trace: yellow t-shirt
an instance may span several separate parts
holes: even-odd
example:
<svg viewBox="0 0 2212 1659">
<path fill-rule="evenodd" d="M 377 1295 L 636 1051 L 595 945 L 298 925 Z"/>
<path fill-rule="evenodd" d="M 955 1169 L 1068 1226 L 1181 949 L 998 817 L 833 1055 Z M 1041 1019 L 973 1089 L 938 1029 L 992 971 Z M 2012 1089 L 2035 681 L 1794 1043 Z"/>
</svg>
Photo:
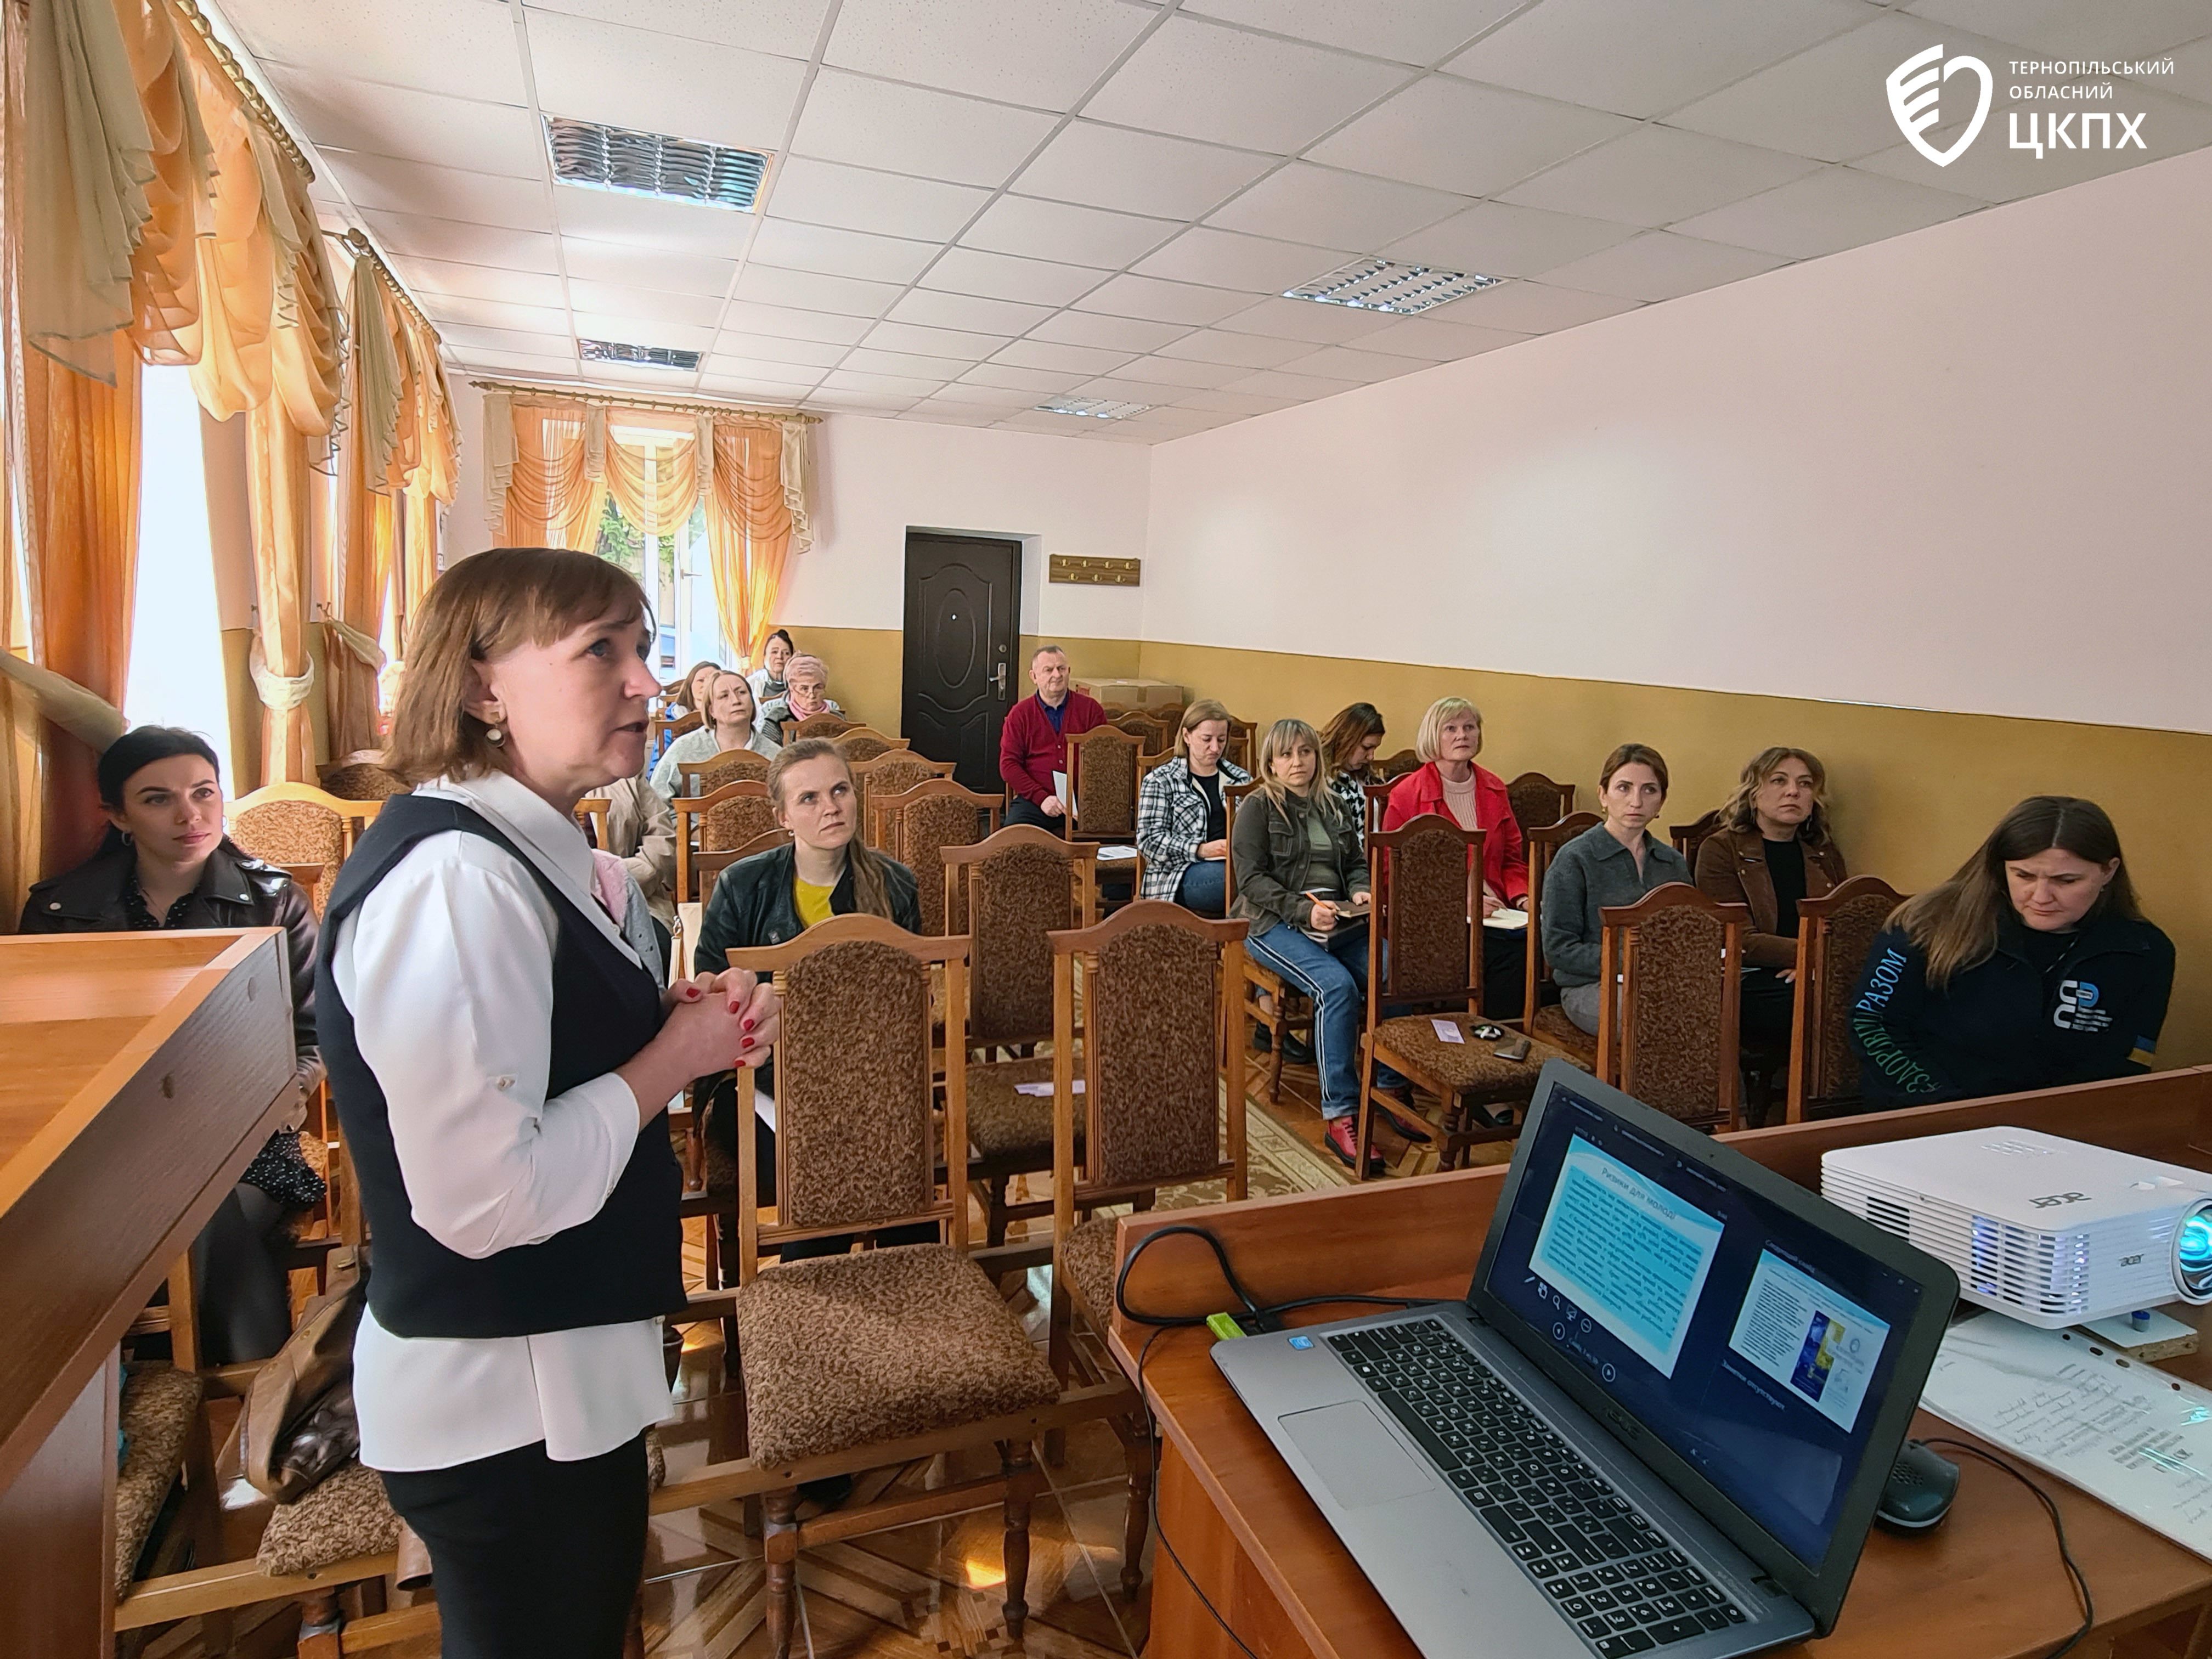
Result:
<svg viewBox="0 0 2212 1659">
<path fill-rule="evenodd" d="M 803 927 L 810 927 L 827 921 L 833 915 L 832 901 L 835 885 L 814 885 L 794 878 L 793 887 L 795 902 Z"/>
</svg>

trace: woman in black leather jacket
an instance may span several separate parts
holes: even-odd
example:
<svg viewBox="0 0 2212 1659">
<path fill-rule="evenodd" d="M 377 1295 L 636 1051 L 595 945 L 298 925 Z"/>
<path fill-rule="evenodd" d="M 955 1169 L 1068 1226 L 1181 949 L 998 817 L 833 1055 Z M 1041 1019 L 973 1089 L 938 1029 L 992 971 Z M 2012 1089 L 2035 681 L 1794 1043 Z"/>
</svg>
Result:
<svg viewBox="0 0 2212 1659">
<path fill-rule="evenodd" d="M 302 1097 L 320 1077 L 313 1004 L 317 925 L 306 896 L 283 870 L 247 856 L 223 832 L 223 801 L 215 754 L 204 738 L 176 728 L 146 726 L 130 731 L 111 745 L 98 763 L 98 786 L 112 828 L 93 859 L 31 889 L 19 930 L 24 933 L 279 927 L 286 930 L 294 1005 L 297 1074 Z M 325 1183 L 301 1153 L 296 1127 L 272 1134 L 193 1245 L 204 1364 L 223 1364 L 266 1358 L 276 1353 L 291 1330 L 285 1272 L 272 1250 L 271 1236 L 289 1212 L 319 1201 Z"/>
</svg>

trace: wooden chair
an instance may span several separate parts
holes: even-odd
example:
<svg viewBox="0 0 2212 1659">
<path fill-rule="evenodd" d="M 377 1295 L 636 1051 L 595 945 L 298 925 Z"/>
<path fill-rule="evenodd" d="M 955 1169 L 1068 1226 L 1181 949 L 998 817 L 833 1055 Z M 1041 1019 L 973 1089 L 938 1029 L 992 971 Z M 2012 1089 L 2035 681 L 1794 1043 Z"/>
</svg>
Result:
<svg viewBox="0 0 2212 1659">
<path fill-rule="evenodd" d="M 1853 876 L 1821 897 L 1800 900 L 1794 1023 L 1788 1072 L 1787 1122 L 1796 1123 L 1816 1113 L 1847 1106 L 1859 1098 L 1858 1059 L 1848 1039 L 1849 1007 L 1873 941 L 1905 896 L 1875 877 Z"/>
<path fill-rule="evenodd" d="M 700 712 L 693 711 L 672 718 L 657 715 L 647 719 L 647 763 L 658 760 L 675 738 L 702 726 L 704 716 Z"/>
<path fill-rule="evenodd" d="M 969 1106 L 970 1177 L 986 1212 L 988 1244 L 1002 1244 L 1010 1222 L 1050 1213 L 1048 1200 L 1009 1204 L 1006 1191 L 1012 1177 L 1049 1170 L 1052 1156 L 1050 1102 L 1018 1093 L 1018 1085 L 1048 1080 L 1051 1062 L 1024 1057 L 1028 1048 L 1054 1035 L 1051 933 L 1094 925 L 1097 917 L 1095 844 L 1066 842 L 1035 826 L 1014 826 L 973 845 L 943 847 L 947 915 L 964 917 L 972 947 L 964 1020 L 967 1050 L 945 1047 L 946 1073 L 963 1069 Z M 1025 1051 L 1010 1060 L 992 1058 L 1000 1048 Z"/>
<path fill-rule="evenodd" d="M 1752 924 L 1747 906 L 1720 903 L 1686 883 L 1670 883 L 1654 890 L 1634 905 L 1603 908 L 1599 984 L 1618 991 L 1600 1000 L 1597 1075 L 1645 1103 L 1693 1126 L 1728 1130 L 1741 1127 L 1739 1021 L 1743 936 Z"/>
<path fill-rule="evenodd" d="M 746 748 L 726 750 L 702 761 L 678 763 L 678 795 L 704 797 L 727 783 L 742 780 L 765 782 L 770 759 Z"/>
<path fill-rule="evenodd" d="M 895 738 L 864 726 L 849 727 L 834 738 L 835 744 L 848 763 L 855 764 L 876 758 L 887 752 L 908 749 L 910 740 L 903 738 Z"/>
<path fill-rule="evenodd" d="M 1257 721 L 1239 720 L 1232 716 L 1229 721 L 1230 732 L 1224 755 L 1227 759 L 1248 773 L 1253 773 L 1258 746 Z"/>
<path fill-rule="evenodd" d="M 882 793 L 880 783 L 867 802 L 871 845 L 911 869 L 915 875 L 924 934 L 933 936 L 967 932 L 965 909 L 949 912 L 944 853 L 946 848 L 971 846 L 999 831 L 1005 799 L 1003 793 L 983 794 L 969 791 L 947 776 L 936 776 L 897 793 Z"/>
<path fill-rule="evenodd" d="M 819 737 L 836 738 L 854 729 L 860 724 L 835 713 L 824 713 L 799 720 L 787 720 L 782 722 L 783 729 L 782 741 L 787 744 L 801 738 Z"/>
<path fill-rule="evenodd" d="M 611 808 L 611 799 L 604 796 L 587 796 L 578 799 L 574 809 L 575 819 L 586 830 L 593 848 L 606 848 L 609 843 L 609 823 Z"/>
<path fill-rule="evenodd" d="M 1030 1504 L 1043 1487 L 1027 1435 L 999 1438 L 1000 1471 L 915 1496 L 848 1505 L 803 1524 L 794 1516 L 807 1460 L 848 1456 L 853 1468 L 910 1462 L 961 1444 L 957 1431 L 1059 1401 L 1060 1383 L 986 1273 L 968 1258 L 967 1194 L 955 1161 L 939 1186 L 932 1073 L 931 968 L 943 964 L 948 1048 L 963 1049 L 968 939 L 916 938 L 876 917 L 835 917 L 783 946 L 733 953 L 732 965 L 775 974 L 784 1003 L 776 1067 L 775 1206 L 763 1226 L 755 1137 L 738 1134 L 734 1365 L 744 1399 L 750 1461 L 759 1468 L 790 1471 L 764 1494 L 768 1642 L 776 1659 L 790 1654 L 797 1555 L 806 1547 L 964 1511 L 994 1499 L 1004 1503 L 1006 1636 L 1018 1647 L 1025 1622 Z M 759 1266 L 761 1251 L 806 1239 L 915 1222 L 934 1223 L 946 1241 Z M 964 1077 L 957 1066 L 944 1079 L 945 1144 L 957 1148 L 967 1137 Z M 738 1073 L 738 1100 L 751 1099 L 753 1068 Z"/>
<path fill-rule="evenodd" d="M 1524 831 L 1556 823 L 1573 813 L 1577 786 L 1571 782 L 1557 782 L 1540 772 L 1529 771 L 1515 777 L 1507 786 L 1510 805 L 1516 822 Z"/>
<path fill-rule="evenodd" d="M 874 795 L 897 795 L 933 779 L 951 777 L 957 763 L 935 761 L 910 752 L 902 742 L 899 746 L 883 750 L 872 757 L 849 761 L 861 829 L 867 833 L 867 844 L 885 851 L 872 838 L 873 822 L 866 804 Z"/>
<path fill-rule="evenodd" d="M 1060 1383 L 1104 1380 L 1103 1352 L 1114 1307 L 1115 1218 L 1092 1214 L 1079 1224 L 1077 1212 L 1129 1200 L 1146 1201 L 1158 1188 L 1219 1180 L 1231 1203 L 1247 1196 L 1246 1121 L 1241 1044 L 1227 1041 L 1237 1012 L 1244 921 L 1207 921 L 1172 903 L 1139 900 L 1097 927 L 1054 933 L 1053 1263 L 1048 1354 Z M 1121 1580 L 1125 1599 L 1134 1601 L 1141 1583 L 1141 1556 L 1149 1520 L 1152 1444 L 1141 1415 L 1112 1420 L 1127 1456 L 1129 1487 Z M 1079 970 L 1089 1035 L 1077 1060 Z M 1230 1057 L 1225 1104 L 1218 1060 L 1225 1048 Z M 1096 1343 L 1097 1352 L 1074 1340 L 1079 1320 Z"/>
<path fill-rule="evenodd" d="M 1395 786 L 1393 781 L 1378 782 L 1361 785 L 1363 817 L 1362 822 L 1362 840 L 1364 848 L 1382 829 L 1390 795 Z"/>
<path fill-rule="evenodd" d="M 1137 760 L 1136 778 L 1139 797 L 1146 779 L 1154 771 L 1180 757 L 1170 749 L 1168 752 L 1140 755 Z"/>
<path fill-rule="evenodd" d="M 723 786 L 710 795 L 699 799 L 680 798 L 673 804 L 677 822 L 677 890 L 679 902 L 696 901 L 699 896 L 693 864 L 701 854 L 738 848 L 777 829 L 766 784 L 743 779 Z"/>
<path fill-rule="evenodd" d="M 1131 843 L 1135 839 L 1139 761 L 1143 741 L 1115 726 L 1104 726 L 1065 739 L 1066 768 L 1073 811 L 1061 816 L 1062 832 L 1070 839 Z"/>
<path fill-rule="evenodd" d="M 1164 723 L 1156 715 L 1130 710 L 1115 715 L 1106 723 L 1143 742 L 1143 754 L 1147 757 L 1159 756 L 1172 751 L 1176 728 Z"/>
<path fill-rule="evenodd" d="M 1235 1045 L 1241 1049 L 1246 1045 L 1245 1024 L 1270 1031 L 1271 1039 L 1266 1098 L 1270 1105 L 1279 1103 L 1285 1039 L 1294 1032 L 1304 1032 L 1310 1041 L 1313 1013 L 1308 1000 L 1271 968 L 1249 954 L 1244 951 L 1241 969 L 1243 981 L 1238 1023 L 1232 1036 Z M 1231 845 L 1224 864 L 1225 906 L 1233 909 L 1237 891 L 1233 828 L 1236 813 L 1259 786 L 1255 783 L 1225 787 L 1223 792 L 1231 827 Z"/>
<path fill-rule="evenodd" d="M 1689 824 L 1668 826 L 1668 835 L 1674 849 L 1682 854 L 1694 870 L 1698 850 L 1704 842 L 1723 827 L 1723 815 L 1717 808 L 1704 814 Z"/>
<path fill-rule="evenodd" d="M 1418 769 L 1421 763 L 1414 750 L 1406 749 L 1372 763 L 1387 780 L 1393 781 Z"/>
<path fill-rule="evenodd" d="M 362 828 L 379 813 L 380 800 L 342 799 L 313 786 L 292 781 L 266 786 L 226 804 L 228 831 L 238 846 L 250 855 L 280 866 L 320 865 L 322 875 L 309 896 L 319 921 L 338 873 Z"/>
<path fill-rule="evenodd" d="M 1541 935 L 1541 902 L 1545 878 L 1550 863 L 1560 847 L 1601 822 L 1597 813 L 1580 812 L 1569 815 L 1553 824 L 1533 828 L 1522 825 L 1529 874 L 1528 896 L 1525 908 L 1528 918 L 1526 988 L 1522 1029 L 1530 1036 L 1552 1043 L 1585 1066 L 1594 1069 L 1598 1057 L 1595 1039 L 1575 1025 L 1556 1002 L 1545 1003 L 1540 994 L 1553 977 L 1543 951 Z"/>
<path fill-rule="evenodd" d="M 341 761 L 319 769 L 318 778 L 324 791 L 342 799 L 379 801 L 409 791 L 410 786 L 382 765 L 382 750 L 364 750 L 353 752 Z"/>
<path fill-rule="evenodd" d="M 1370 924 L 1356 1180 L 1365 1178 L 1370 1139 L 1376 1068 L 1389 1065 L 1443 1103 L 1441 1168 L 1455 1168 L 1473 1143 L 1513 1138 L 1546 1060 L 1566 1056 L 1550 1044 L 1533 1041 L 1527 1058 L 1515 1062 L 1497 1058 L 1494 1042 L 1466 1036 L 1468 1025 L 1481 1024 L 1483 950 L 1480 890 L 1484 831 L 1465 830 L 1441 814 L 1422 814 L 1395 831 L 1376 830 L 1370 838 L 1370 872 L 1376 908 Z M 1466 1041 L 1451 1043 L 1437 1035 L 1435 1015 L 1444 1009 Z"/>
</svg>

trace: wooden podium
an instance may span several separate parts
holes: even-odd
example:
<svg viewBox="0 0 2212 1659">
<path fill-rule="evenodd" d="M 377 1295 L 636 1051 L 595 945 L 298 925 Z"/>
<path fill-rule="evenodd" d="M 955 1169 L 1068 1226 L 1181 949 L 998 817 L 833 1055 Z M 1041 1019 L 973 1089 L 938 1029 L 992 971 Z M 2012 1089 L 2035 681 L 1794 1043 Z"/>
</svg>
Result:
<svg viewBox="0 0 2212 1659">
<path fill-rule="evenodd" d="M 1142 1369 L 1163 1437 L 1149 1654 L 1155 1659 L 1232 1659 L 1245 1650 L 1279 1659 L 1419 1659 L 1415 1648 L 1212 1364 L 1204 1328 L 1162 1332 L 1116 1315 L 1109 1340 L 1126 1370 Z M 2046 1654 L 2079 1626 L 2080 1613 L 2043 1510 L 2009 1477 L 1971 1458 L 1954 1510 L 1936 1533 L 1908 1540 L 1876 1530 L 1869 1539 L 1836 1631 L 1827 1638 L 1782 1651 L 1832 1659 L 2015 1659 Z M 1117 1256 L 1158 1227 L 1197 1222 L 1218 1237 L 1243 1284 L 1261 1304 L 1334 1292 L 1458 1297 L 1467 1291 L 1504 1177 L 1503 1166 L 1206 1209 L 1139 1213 L 1118 1223 Z M 2024 1127 L 2201 1169 L 2212 1169 L 2212 1066 L 2075 1088 L 1747 1132 L 1724 1138 L 1747 1156 L 1817 1191 L 1821 1153 L 1833 1148 L 1998 1125 Z M 2202 1659 L 2212 1651 L 2212 1564 L 2053 1477 L 2027 1470 L 2059 1504 L 2070 1545 L 2092 1587 L 2098 1623 L 2076 1655 Z M 1196 1238 L 1170 1237 L 1147 1251 L 1127 1278 L 1126 1301 L 1148 1314 L 1211 1313 L 1232 1305 L 1210 1251 Z M 2162 1363 L 2172 1373 L 2212 1384 L 2212 1343 L 2204 1352 Z M 1921 1413 L 1911 1433 L 1974 1437 Z M 1319 1308 L 1291 1319 L 1310 1323 L 1374 1310 Z M 2170 1310 L 2212 1328 L 2212 1308 Z"/>
<path fill-rule="evenodd" d="M 281 929 L 0 937 L 0 1655 L 79 1659 L 112 1655 L 112 1516 L 115 1471 L 118 1339 L 294 1103 L 295 1053 L 289 970 Z"/>
</svg>

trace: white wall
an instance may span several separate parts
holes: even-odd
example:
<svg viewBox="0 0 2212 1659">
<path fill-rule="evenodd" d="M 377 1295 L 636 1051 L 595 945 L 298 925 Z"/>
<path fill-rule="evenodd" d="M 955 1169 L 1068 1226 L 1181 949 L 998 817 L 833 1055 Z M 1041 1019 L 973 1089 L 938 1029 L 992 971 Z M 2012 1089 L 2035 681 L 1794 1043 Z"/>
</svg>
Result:
<svg viewBox="0 0 2212 1659">
<path fill-rule="evenodd" d="M 1145 550 L 1148 451 L 1144 446 L 834 414 L 815 429 L 817 520 L 814 548 L 790 562 L 778 618 L 793 625 L 897 629 L 903 626 L 904 537 L 908 527 L 1023 538 L 1024 544 L 1022 631 L 1093 637 L 1137 637 L 1141 629 L 1143 589 L 1047 584 L 1044 562 L 1049 554 L 1141 558 Z"/>
<path fill-rule="evenodd" d="M 2212 675 L 2205 669 L 2212 579 L 2205 530 L 2212 521 L 2212 151 L 2200 151 L 1893 240 L 1153 448 L 1144 617 L 1147 639 L 2203 732 L 2212 731 Z"/>
</svg>

